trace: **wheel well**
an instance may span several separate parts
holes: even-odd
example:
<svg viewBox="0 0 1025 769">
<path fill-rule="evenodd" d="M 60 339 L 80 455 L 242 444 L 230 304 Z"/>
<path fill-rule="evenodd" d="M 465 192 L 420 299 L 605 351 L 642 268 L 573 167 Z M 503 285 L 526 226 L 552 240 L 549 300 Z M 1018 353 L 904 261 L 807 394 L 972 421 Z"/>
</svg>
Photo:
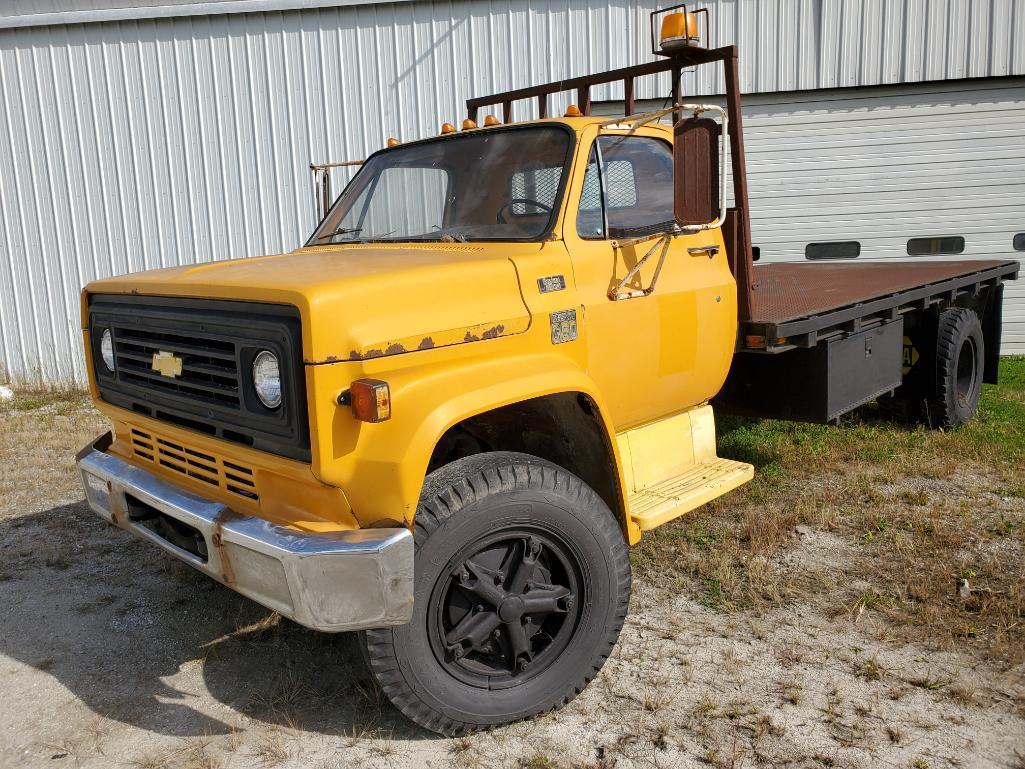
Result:
<svg viewBox="0 0 1025 769">
<path fill-rule="evenodd" d="M 622 522 L 624 518 L 613 452 L 602 424 L 596 404 L 584 393 L 568 392 L 534 398 L 494 409 L 471 417 L 451 427 L 437 442 L 429 462 L 428 473 L 462 457 L 494 451 L 512 451 L 530 454 L 550 461 L 575 474 L 597 493 Z"/>
</svg>

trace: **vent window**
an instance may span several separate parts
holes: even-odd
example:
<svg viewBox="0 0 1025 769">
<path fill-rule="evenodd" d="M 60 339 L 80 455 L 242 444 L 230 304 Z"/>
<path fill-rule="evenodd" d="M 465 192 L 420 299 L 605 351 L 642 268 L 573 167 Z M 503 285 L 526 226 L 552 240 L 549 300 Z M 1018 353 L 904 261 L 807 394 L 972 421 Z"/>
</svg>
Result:
<svg viewBox="0 0 1025 769">
<path fill-rule="evenodd" d="M 838 241 L 834 242 L 808 243 L 805 248 L 805 258 L 811 260 L 825 260 L 857 258 L 860 254 L 861 246 L 859 241 Z"/>
<path fill-rule="evenodd" d="M 960 254 L 964 252 L 965 246 L 965 238 L 960 236 L 944 236 L 940 237 L 915 238 L 907 241 L 907 253 L 912 256 L 929 255 Z"/>
</svg>

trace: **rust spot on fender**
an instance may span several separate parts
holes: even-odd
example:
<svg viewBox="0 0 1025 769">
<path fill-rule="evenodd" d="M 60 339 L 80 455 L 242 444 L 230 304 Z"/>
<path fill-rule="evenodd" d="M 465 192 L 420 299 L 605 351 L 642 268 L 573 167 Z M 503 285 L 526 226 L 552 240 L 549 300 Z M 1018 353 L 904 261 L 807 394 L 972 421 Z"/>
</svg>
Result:
<svg viewBox="0 0 1025 769">
<path fill-rule="evenodd" d="M 484 339 L 491 339 L 496 338 L 502 334 L 504 330 L 505 326 L 500 324 L 494 327 L 483 332 L 482 337 Z"/>
<path fill-rule="evenodd" d="M 363 356 L 356 350 L 352 350 L 349 355 L 349 360 L 353 360 L 355 361 L 362 360 Z"/>
<path fill-rule="evenodd" d="M 418 346 L 417 350 L 424 350 L 432 348 L 436 346 L 432 337 L 428 336 L 421 340 Z"/>
<path fill-rule="evenodd" d="M 364 359 L 376 358 L 377 357 L 381 357 L 385 354 L 381 349 L 375 348 L 366 351 L 363 356 Z"/>
<path fill-rule="evenodd" d="M 475 335 L 468 331 L 464 335 L 464 342 L 472 342 L 479 341 L 480 337 Z"/>
<path fill-rule="evenodd" d="M 403 353 L 407 351 L 405 347 L 399 343 L 394 343 L 389 345 L 386 349 L 385 354 L 387 355 L 391 355 Z"/>
</svg>

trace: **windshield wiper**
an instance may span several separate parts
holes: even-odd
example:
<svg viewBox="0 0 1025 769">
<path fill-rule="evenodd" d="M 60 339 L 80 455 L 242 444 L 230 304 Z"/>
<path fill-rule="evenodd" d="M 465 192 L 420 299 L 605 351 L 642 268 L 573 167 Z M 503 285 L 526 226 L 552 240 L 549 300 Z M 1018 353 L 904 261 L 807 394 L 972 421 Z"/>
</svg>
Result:
<svg viewBox="0 0 1025 769">
<path fill-rule="evenodd" d="M 340 235 L 359 234 L 362 230 L 362 228 L 338 228 L 317 238 L 318 242 L 328 238 L 331 238 Z"/>
</svg>

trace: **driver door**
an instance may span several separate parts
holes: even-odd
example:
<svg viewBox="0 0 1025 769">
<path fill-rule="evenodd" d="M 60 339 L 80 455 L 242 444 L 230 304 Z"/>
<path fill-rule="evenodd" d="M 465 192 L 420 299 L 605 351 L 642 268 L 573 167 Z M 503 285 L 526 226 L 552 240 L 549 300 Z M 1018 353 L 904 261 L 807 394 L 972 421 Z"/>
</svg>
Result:
<svg viewBox="0 0 1025 769">
<path fill-rule="evenodd" d="M 712 397 L 722 385 L 732 359 L 736 330 L 736 286 L 727 263 L 721 231 L 716 229 L 673 237 L 659 246 L 659 237 L 628 246 L 618 242 L 646 229 L 674 221 L 672 144 L 653 130 L 625 133 L 594 130 L 590 141 L 581 141 L 582 152 L 588 152 L 586 170 L 571 189 L 564 238 L 573 258 L 574 274 L 584 309 L 589 373 L 601 389 L 617 431 L 692 407 Z M 656 249 L 624 289 L 632 298 L 613 299 L 610 295 L 652 247 Z M 642 294 L 657 277 L 652 293 Z"/>
</svg>

